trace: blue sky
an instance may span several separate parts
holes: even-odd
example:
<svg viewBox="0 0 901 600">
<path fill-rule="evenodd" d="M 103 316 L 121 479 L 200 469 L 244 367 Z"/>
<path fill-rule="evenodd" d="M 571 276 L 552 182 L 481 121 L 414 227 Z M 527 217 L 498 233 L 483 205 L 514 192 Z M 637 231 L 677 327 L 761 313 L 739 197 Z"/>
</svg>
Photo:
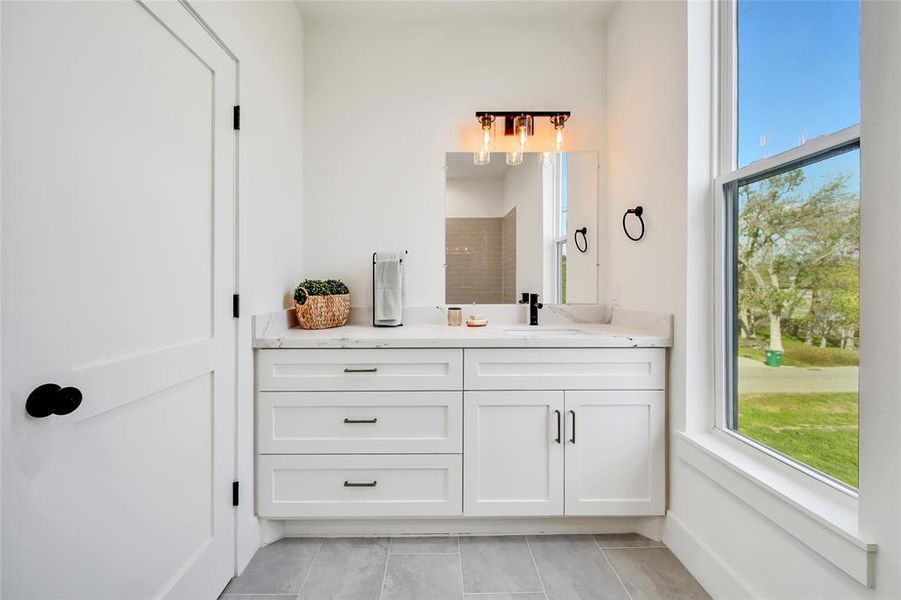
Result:
<svg viewBox="0 0 901 600">
<path fill-rule="evenodd" d="M 851 0 L 828 1 L 738 0 L 738 87 L 739 167 L 795 147 L 805 134 L 808 139 L 858 123 L 860 119 L 859 83 L 859 3 Z"/>
</svg>

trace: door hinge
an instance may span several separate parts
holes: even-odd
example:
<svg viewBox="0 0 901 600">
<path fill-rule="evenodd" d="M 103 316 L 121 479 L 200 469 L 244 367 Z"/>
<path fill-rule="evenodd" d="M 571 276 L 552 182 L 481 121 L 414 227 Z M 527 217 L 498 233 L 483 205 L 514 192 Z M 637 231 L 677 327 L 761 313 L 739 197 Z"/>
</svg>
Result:
<svg viewBox="0 0 901 600">
<path fill-rule="evenodd" d="M 234 480 L 232 488 L 232 505 L 235 507 L 239 506 L 239 482 Z"/>
<path fill-rule="evenodd" d="M 233 108 L 233 130 L 240 130 L 240 105 L 235 105 Z"/>
<path fill-rule="evenodd" d="M 233 318 L 239 318 L 240 314 L 240 298 L 239 294 L 233 294 Z"/>
</svg>

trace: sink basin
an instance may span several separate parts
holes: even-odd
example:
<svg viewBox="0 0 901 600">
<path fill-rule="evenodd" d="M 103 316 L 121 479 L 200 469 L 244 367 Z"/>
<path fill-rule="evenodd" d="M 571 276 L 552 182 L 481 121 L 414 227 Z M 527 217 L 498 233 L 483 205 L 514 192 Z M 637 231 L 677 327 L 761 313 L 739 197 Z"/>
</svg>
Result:
<svg viewBox="0 0 901 600">
<path fill-rule="evenodd" d="M 540 336 L 554 337 L 571 336 L 584 335 L 582 331 L 577 329 L 563 328 L 546 328 L 540 327 L 534 327 L 515 329 L 508 329 L 503 332 L 509 335 L 528 337 L 542 337 Z"/>
</svg>

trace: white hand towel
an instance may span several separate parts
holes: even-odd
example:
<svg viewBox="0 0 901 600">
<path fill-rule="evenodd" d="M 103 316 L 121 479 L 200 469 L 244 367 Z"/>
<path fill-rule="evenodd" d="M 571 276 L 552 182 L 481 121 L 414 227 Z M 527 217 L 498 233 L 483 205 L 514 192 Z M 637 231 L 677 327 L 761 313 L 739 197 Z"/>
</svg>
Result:
<svg viewBox="0 0 901 600">
<path fill-rule="evenodd" d="M 374 316 L 376 324 L 385 325 L 397 325 L 402 323 L 405 294 L 404 267 L 403 262 L 405 252 L 377 252 L 376 257 L 374 289 L 375 293 L 375 299 Z"/>
</svg>

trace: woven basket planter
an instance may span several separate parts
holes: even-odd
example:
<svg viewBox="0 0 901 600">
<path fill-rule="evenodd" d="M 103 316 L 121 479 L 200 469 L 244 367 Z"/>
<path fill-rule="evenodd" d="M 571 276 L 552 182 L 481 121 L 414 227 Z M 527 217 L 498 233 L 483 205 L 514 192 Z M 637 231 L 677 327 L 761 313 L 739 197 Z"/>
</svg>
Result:
<svg viewBox="0 0 901 600">
<path fill-rule="evenodd" d="M 347 322 L 350 311 L 350 294 L 318 296 L 307 295 L 306 300 L 303 304 L 294 303 L 299 326 L 304 329 L 323 329 L 343 326 Z"/>
</svg>

